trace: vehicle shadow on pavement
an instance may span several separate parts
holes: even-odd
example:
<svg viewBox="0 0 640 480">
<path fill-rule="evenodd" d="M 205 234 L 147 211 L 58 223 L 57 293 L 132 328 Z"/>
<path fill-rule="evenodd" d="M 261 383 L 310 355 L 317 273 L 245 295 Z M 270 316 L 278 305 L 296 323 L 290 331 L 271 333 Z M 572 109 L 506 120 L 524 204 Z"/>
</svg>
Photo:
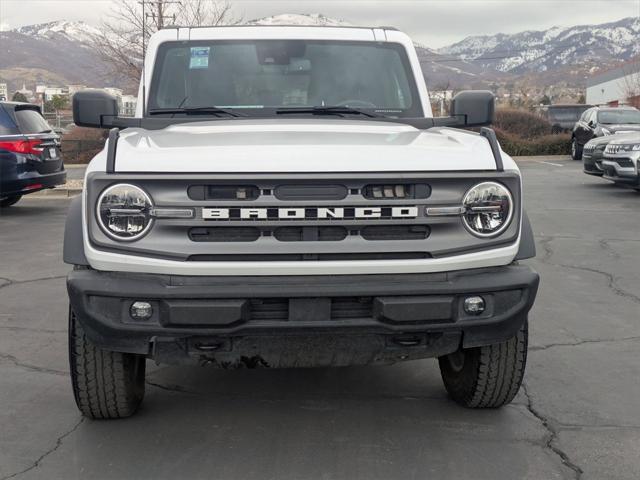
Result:
<svg viewBox="0 0 640 480">
<path fill-rule="evenodd" d="M 110 478 L 213 478 L 233 478 L 252 479 L 349 478 L 376 479 L 413 478 L 417 472 L 433 472 L 436 478 L 523 478 L 533 470 L 541 474 L 537 478 L 551 478 L 561 467 L 542 449 L 545 431 L 520 403 L 497 410 L 466 410 L 449 400 L 442 386 L 436 362 L 420 361 L 390 366 L 323 369 L 276 369 L 223 371 L 211 368 L 163 367 L 147 374 L 147 398 L 137 415 L 127 420 L 110 422 L 87 420 L 75 434 L 74 471 L 82 471 L 87 477 Z"/>
</svg>

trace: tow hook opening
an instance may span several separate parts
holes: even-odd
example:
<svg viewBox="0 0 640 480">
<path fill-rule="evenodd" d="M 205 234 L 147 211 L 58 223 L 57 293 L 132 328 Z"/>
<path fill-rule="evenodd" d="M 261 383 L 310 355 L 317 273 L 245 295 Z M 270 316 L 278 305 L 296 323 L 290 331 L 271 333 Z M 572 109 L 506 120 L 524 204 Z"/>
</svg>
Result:
<svg viewBox="0 0 640 480">
<path fill-rule="evenodd" d="M 208 352 L 217 351 L 221 349 L 224 343 L 220 342 L 216 342 L 208 343 L 202 342 L 198 342 L 194 344 L 194 346 L 197 350 L 204 352 Z"/>
</svg>

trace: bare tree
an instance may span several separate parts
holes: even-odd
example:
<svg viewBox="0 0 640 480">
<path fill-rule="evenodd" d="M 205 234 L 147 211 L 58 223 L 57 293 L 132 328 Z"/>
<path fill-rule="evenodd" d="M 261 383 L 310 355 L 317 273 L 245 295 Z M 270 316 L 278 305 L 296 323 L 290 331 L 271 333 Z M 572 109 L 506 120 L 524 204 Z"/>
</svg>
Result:
<svg viewBox="0 0 640 480">
<path fill-rule="evenodd" d="M 143 14 L 143 2 L 139 0 L 114 0 L 113 8 L 101 25 L 99 34 L 92 37 L 92 46 L 100 57 L 109 67 L 111 74 L 125 81 L 129 87 L 134 87 L 140 78 L 143 58 L 143 46 L 152 34 L 168 25 L 193 26 L 210 26 L 239 23 L 241 19 L 235 16 L 228 1 L 196 0 L 145 0 Z"/>
</svg>

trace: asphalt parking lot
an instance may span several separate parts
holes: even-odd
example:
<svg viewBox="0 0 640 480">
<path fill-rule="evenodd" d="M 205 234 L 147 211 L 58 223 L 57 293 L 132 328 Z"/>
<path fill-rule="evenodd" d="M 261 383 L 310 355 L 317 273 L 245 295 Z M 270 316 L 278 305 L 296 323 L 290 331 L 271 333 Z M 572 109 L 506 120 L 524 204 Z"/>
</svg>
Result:
<svg viewBox="0 0 640 480">
<path fill-rule="evenodd" d="M 68 199 L 26 198 L 0 217 L 0 480 L 41 478 L 52 479 L 310 479 L 553 479 L 557 478 L 640 479 L 640 194 L 582 174 L 580 162 L 544 158 L 521 162 L 526 192 L 525 203 L 536 235 L 538 258 L 530 262 L 541 274 L 542 281 L 538 299 L 530 317 L 530 350 L 525 385 L 514 403 L 500 410 L 472 411 L 456 406 L 446 397 L 435 360 L 411 362 L 385 367 L 299 370 L 248 370 L 226 371 L 204 368 L 155 367 L 148 369 L 146 402 L 137 416 L 121 421 L 83 421 L 73 402 L 67 366 L 67 303 L 64 277 L 69 268 L 61 262 L 62 235 Z"/>
</svg>

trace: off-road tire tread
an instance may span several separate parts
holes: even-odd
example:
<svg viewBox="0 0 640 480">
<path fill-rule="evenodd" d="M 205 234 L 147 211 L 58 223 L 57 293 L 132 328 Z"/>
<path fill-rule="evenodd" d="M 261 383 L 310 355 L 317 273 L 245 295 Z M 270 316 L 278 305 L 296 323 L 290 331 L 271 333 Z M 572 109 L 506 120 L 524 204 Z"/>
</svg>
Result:
<svg viewBox="0 0 640 480">
<path fill-rule="evenodd" d="M 465 350 L 465 362 L 462 372 L 453 372 L 446 357 L 439 357 L 440 369 L 445 387 L 453 400 L 462 405 L 471 408 L 495 408 L 500 407 L 511 402 L 519 390 L 524 374 L 527 356 L 528 336 L 528 324 L 525 320 L 515 336 L 504 342 Z"/>
<path fill-rule="evenodd" d="M 79 409 L 85 416 L 95 419 L 108 419 L 123 418 L 133 415 L 137 410 L 144 396 L 144 381 L 145 359 L 140 355 L 103 350 L 94 345 L 86 336 L 81 325 L 77 320 L 74 313 L 70 310 L 69 327 L 69 355 L 72 384 L 75 400 Z"/>
</svg>

